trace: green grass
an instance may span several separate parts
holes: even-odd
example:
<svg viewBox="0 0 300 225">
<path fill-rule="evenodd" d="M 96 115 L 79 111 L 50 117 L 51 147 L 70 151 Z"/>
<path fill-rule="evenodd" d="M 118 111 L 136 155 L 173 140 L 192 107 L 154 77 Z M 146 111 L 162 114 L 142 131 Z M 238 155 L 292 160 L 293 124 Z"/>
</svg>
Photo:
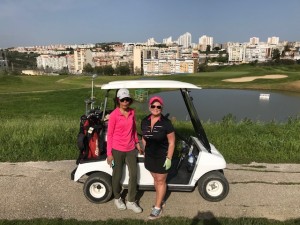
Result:
<svg viewBox="0 0 300 225">
<path fill-rule="evenodd" d="M 222 122 L 210 123 L 205 123 L 204 126 L 210 140 L 222 153 L 227 161 L 233 163 L 249 163 L 255 161 L 255 162 L 276 163 L 300 163 L 300 143 L 297 136 L 300 131 L 300 119 L 297 118 L 291 119 L 286 123 L 279 123 L 271 122 L 267 123 L 257 122 L 253 122 L 249 120 L 245 120 L 238 122 L 231 118 L 225 117 Z"/>
<path fill-rule="evenodd" d="M 244 65 L 225 67 L 217 71 L 211 72 L 205 72 L 190 74 L 164 76 L 146 77 L 152 79 L 166 79 L 183 81 L 195 84 L 205 88 L 226 88 L 249 89 L 262 89 L 283 90 L 300 92 L 300 89 L 295 87 L 290 86 L 291 83 L 300 79 L 300 65 L 295 65 L 285 66 L 281 65 L 273 66 L 253 66 L 244 64 Z M 69 89 L 89 87 L 91 86 L 91 76 L 16 76 L 0 75 L 0 93 L 7 93 L 32 91 L 53 90 Z M 269 75 L 271 74 L 281 74 L 288 75 L 288 78 L 278 79 L 257 79 L 253 81 L 244 83 L 223 82 L 224 79 L 236 78 L 248 76 L 258 76 Z M 139 76 L 99 76 L 95 78 L 94 83 L 100 85 L 115 80 L 120 80 L 137 79 L 142 78 Z"/>
<path fill-rule="evenodd" d="M 4 94 L 0 95 L 1 104 L 0 113 L 2 120 L 0 134 L 0 161 L 9 161 L 13 162 L 20 161 L 54 160 L 75 159 L 78 153 L 76 145 L 76 139 L 79 128 L 79 119 L 81 115 L 85 113 L 85 104 L 83 100 L 89 96 L 89 89 L 84 88 L 82 89 L 74 89 L 62 91 L 54 91 L 42 93 L 10 94 L 11 95 Z M 286 123 L 277 123 L 273 122 L 267 123 L 253 122 L 249 120 L 245 120 L 237 122 L 233 116 L 229 115 L 220 122 L 207 122 L 203 124 L 210 142 L 214 144 L 221 152 L 229 163 L 248 163 L 252 162 L 281 163 L 300 163 L 300 143 L 298 140 L 298 136 L 300 129 L 300 119 L 291 119 Z M 177 131 L 185 136 L 194 135 L 191 123 L 182 121 L 175 121 L 174 125 Z M 137 124 L 139 124 L 141 119 L 146 114 L 139 111 L 137 105 L 133 105 L 137 110 Z M 99 104 L 103 97 L 99 91 L 96 95 Z"/>
<path fill-rule="evenodd" d="M 75 159 L 78 153 L 76 145 L 76 137 L 78 132 L 80 116 L 85 113 L 85 100 L 91 96 L 91 76 L 40 76 L 36 77 L 0 75 L 0 115 L 1 119 L 0 140 L 0 161 L 8 161 L 12 162 L 34 160 L 52 160 Z M 285 124 L 272 122 L 268 123 L 253 122 L 246 119 L 237 123 L 232 115 L 228 115 L 220 122 L 207 122 L 203 124 L 209 139 L 221 152 L 228 163 L 249 163 L 254 161 L 258 162 L 281 163 L 300 163 L 300 150 L 298 138 L 300 131 L 300 126 L 299 118 L 292 119 Z M 248 88 L 252 86 L 277 89 L 300 78 L 300 72 L 296 72 L 293 66 L 290 72 L 286 67 L 255 67 L 247 65 L 243 66 L 228 67 L 216 72 L 182 75 L 178 75 L 155 77 L 155 79 L 173 79 L 192 83 L 209 88 Z M 223 79 L 253 75 L 262 75 L 267 74 L 288 74 L 289 78 L 274 80 L 258 80 L 241 84 L 222 82 Z M 175 122 L 175 127 L 180 134 L 194 135 L 191 124 L 184 122 Z M 94 83 L 98 85 L 114 80 L 140 78 L 135 76 L 126 76 L 118 77 L 98 76 Z M 96 105 L 100 105 L 105 93 L 98 88 L 94 88 L 94 93 L 96 97 Z M 136 104 L 138 124 L 145 113 L 140 111 Z M 13 154 L 6 149 L 14 149 Z M 108 106 L 113 107 L 112 101 Z"/>
<path fill-rule="evenodd" d="M 42 117 L 46 115 L 50 115 L 54 117 L 60 117 L 76 119 L 80 115 L 85 112 L 85 104 L 84 100 L 90 97 L 90 89 L 84 88 L 80 89 L 73 89 L 62 91 L 63 90 L 44 92 L 34 93 L 26 92 L 28 93 L 6 94 L 0 94 L 0 101 L 2 105 L 0 109 L 0 114 L 2 119 L 14 119 L 21 118 L 30 119 L 30 118 L 34 119 Z"/>
<path fill-rule="evenodd" d="M 247 121 L 236 122 L 230 121 L 211 123 L 203 123 L 210 142 L 214 144 L 224 156 L 228 163 L 248 163 L 252 162 L 279 163 L 300 163 L 300 143 L 298 139 L 299 135 L 300 120 L 295 119 L 287 123 L 278 124 L 274 123 L 254 123 Z M 76 144 L 76 140 L 79 127 L 79 118 L 68 118 L 64 116 L 59 117 L 50 115 L 43 115 L 45 116 L 26 118 L 28 117 L 2 120 L 2 125 L 3 129 L 0 132 L 0 162 L 9 161 L 13 162 L 22 161 L 35 161 L 44 160 L 48 161 L 70 159 L 76 159 L 78 152 Z M 173 122 L 176 130 L 187 137 L 194 134 L 190 122 Z M 139 125 L 140 120 L 136 121 Z"/>
<path fill-rule="evenodd" d="M 92 80 L 91 76 L 69 76 L 65 75 L 57 76 L 18 76 L 4 75 L 0 75 L 0 93 L 6 93 L 11 94 L 9 93 L 24 92 L 31 92 L 64 90 L 83 88 L 90 88 Z M 94 78 L 94 85 L 100 85 L 106 83 L 110 81 L 122 79 L 125 80 L 137 78 L 136 76 L 124 76 L 120 77 L 116 76 L 103 76 Z"/>
<path fill-rule="evenodd" d="M 77 155 L 76 142 L 76 135 L 78 132 L 78 124 L 76 120 L 61 118 L 56 118 L 47 115 L 39 118 L 26 118 L 28 119 L 20 118 L 2 120 L 2 125 L 4 129 L 0 133 L 1 146 L 0 151 L 0 161 L 51 161 L 65 159 L 75 159 Z"/>
<path fill-rule="evenodd" d="M 84 99 L 89 98 L 91 94 L 91 78 L 87 76 L 48 76 L 38 77 L 16 76 L 0 76 L 0 116 L 1 120 L 0 139 L 0 162 L 8 161 L 13 162 L 26 161 L 76 159 L 78 152 L 76 145 L 76 138 L 79 127 L 79 118 L 85 111 Z M 220 122 L 207 122 L 203 124 L 209 139 L 221 152 L 228 163 L 248 163 L 253 161 L 275 163 L 300 163 L 300 146 L 299 142 L 300 120 L 296 118 L 284 123 L 257 123 L 246 119 L 237 123 L 232 115 L 228 115 Z M 294 81 L 299 80 L 300 76 L 299 67 L 287 69 L 287 67 L 267 68 L 253 68 L 249 66 L 226 68 L 219 72 L 203 73 L 188 75 L 179 75 L 158 77 L 154 79 L 173 79 L 192 83 L 207 88 L 247 88 L 289 90 L 289 84 Z M 0 224 L 50 224 L 165 224 L 201 224 L 205 225 L 212 224 L 236 225 L 283 224 L 291 225 L 300 223 L 299 219 L 284 221 L 278 221 L 259 218 L 239 218 L 235 219 L 225 218 L 199 219 L 175 218 L 164 217 L 156 221 L 130 220 L 85 221 L 54 219 L 15 220 L 0 220 Z M 277 80 L 258 80 L 243 84 L 224 83 L 223 79 L 247 76 L 271 74 L 289 74 L 288 78 Z M 192 125 L 187 122 L 175 122 L 174 126 L 186 136 L 193 135 Z M 138 77 L 97 77 L 94 84 L 102 84 L 112 80 L 125 79 L 134 79 Z M 103 96 L 98 87 L 95 91 L 98 106 Z M 138 124 L 143 115 L 136 105 L 138 112 Z M 300 92 L 297 88 L 290 90 Z"/>
</svg>

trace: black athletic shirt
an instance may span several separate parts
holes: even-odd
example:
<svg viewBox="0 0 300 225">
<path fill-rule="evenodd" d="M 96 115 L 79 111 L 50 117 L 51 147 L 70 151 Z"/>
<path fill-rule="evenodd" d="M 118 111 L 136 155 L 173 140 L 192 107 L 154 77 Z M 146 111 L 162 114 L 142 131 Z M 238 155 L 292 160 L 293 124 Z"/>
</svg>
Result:
<svg viewBox="0 0 300 225">
<path fill-rule="evenodd" d="M 160 118 L 153 127 L 153 129 L 151 132 L 151 115 L 149 115 L 143 119 L 141 123 L 141 129 L 143 137 L 144 138 L 146 142 L 145 151 L 145 156 L 147 156 L 155 158 L 165 158 L 167 154 L 168 148 L 168 143 L 167 134 L 174 132 L 174 128 L 170 120 L 165 117 L 162 114 Z"/>
</svg>

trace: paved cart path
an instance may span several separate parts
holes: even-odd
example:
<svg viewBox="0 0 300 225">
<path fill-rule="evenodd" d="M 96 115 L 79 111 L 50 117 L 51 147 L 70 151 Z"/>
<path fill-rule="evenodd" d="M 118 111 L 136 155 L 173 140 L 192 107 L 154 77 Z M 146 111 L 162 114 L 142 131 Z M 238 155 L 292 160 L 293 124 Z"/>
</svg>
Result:
<svg viewBox="0 0 300 225">
<path fill-rule="evenodd" d="M 83 183 L 76 183 L 70 179 L 70 173 L 76 166 L 74 161 L 58 161 L 55 162 L 0 163 L 0 219 L 10 219 L 56 218 L 85 220 L 98 220 L 131 218 L 136 219 L 146 219 L 154 200 L 155 193 L 151 191 L 141 192 L 140 204 L 144 211 L 140 214 L 136 214 L 129 210 L 119 211 L 115 208 L 112 201 L 102 204 L 92 204 L 83 196 Z M 253 163 L 244 165 L 229 164 L 224 173 L 230 184 L 230 192 L 226 199 L 220 202 L 209 202 L 204 200 L 198 192 L 197 188 L 192 192 L 172 192 L 169 197 L 163 215 L 174 217 L 179 216 L 193 218 L 230 217 L 234 218 L 243 217 L 261 217 L 279 220 L 285 220 L 300 217 L 300 164 L 259 164 Z"/>
</svg>

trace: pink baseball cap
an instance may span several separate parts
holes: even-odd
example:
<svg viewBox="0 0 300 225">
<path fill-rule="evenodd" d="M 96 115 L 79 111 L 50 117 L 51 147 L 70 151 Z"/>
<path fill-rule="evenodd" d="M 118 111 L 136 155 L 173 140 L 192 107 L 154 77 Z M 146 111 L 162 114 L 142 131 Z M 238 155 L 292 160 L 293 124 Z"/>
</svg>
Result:
<svg viewBox="0 0 300 225">
<path fill-rule="evenodd" d="M 162 98 L 158 96 L 155 96 L 151 98 L 150 97 L 149 104 L 150 106 L 153 102 L 158 101 L 162 106 L 163 104 L 163 99 Z"/>
</svg>

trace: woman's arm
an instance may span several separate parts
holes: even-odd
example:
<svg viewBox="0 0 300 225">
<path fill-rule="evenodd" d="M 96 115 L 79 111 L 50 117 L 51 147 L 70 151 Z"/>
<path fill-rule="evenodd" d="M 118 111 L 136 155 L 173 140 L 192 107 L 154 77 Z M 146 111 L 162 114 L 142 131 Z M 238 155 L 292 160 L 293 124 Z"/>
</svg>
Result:
<svg viewBox="0 0 300 225">
<path fill-rule="evenodd" d="M 171 160 L 172 159 L 175 147 L 175 132 L 170 132 L 172 133 L 167 134 L 168 143 L 169 143 L 167 155 L 167 158 Z"/>
<path fill-rule="evenodd" d="M 115 128 L 115 120 L 116 122 L 115 114 L 113 113 L 111 113 L 110 118 L 108 122 L 107 135 L 107 156 L 111 156 L 112 154 L 112 148 L 113 136 Z"/>
</svg>

